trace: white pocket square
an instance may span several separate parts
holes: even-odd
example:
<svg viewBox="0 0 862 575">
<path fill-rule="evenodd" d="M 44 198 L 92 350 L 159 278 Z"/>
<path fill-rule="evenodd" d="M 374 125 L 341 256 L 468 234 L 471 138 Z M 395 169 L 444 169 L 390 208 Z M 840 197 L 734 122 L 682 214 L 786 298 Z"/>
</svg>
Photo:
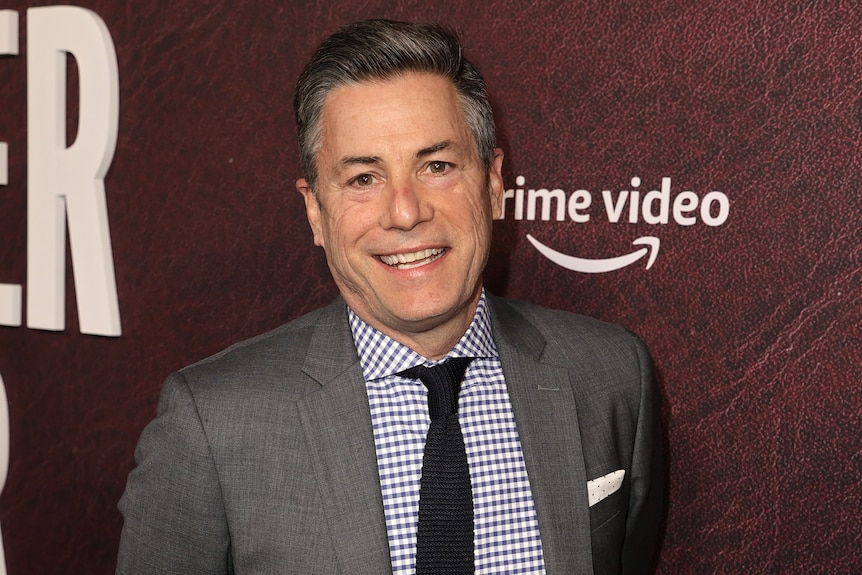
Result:
<svg viewBox="0 0 862 575">
<path fill-rule="evenodd" d="M 588 496 L 588 502 L 591 507 L 620 489 L 622 485 L 625 473 L 625 470 L 617 470 L 601 477 L 587 482 Z"/>
</svg>

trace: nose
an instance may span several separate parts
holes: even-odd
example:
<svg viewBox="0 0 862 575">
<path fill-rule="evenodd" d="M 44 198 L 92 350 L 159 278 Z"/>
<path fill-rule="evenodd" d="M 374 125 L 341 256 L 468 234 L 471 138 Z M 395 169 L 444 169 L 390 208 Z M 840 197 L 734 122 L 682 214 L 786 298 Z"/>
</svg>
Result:
<svg viewBox="0 0 862 575">
<path fill-rule="evenodd" d="M 381 225 L 387 229 L 410 230 L 420 223 L 430 218 L 431 211 L 424 197 L 420 184 L 408 181 L 392 185 L 385 196 L 384 202 L 386 203 L 381 214 Z"/>
</svg>

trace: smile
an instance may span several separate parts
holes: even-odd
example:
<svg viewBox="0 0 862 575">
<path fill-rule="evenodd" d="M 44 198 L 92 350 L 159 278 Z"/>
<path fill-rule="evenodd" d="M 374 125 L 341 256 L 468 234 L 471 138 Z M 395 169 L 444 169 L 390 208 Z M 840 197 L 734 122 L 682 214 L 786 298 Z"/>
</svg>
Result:
<svg viewBox="0 0 862 575">
<path fill-rule="evenodd" d="M 379 256 L 380 260 L 387 265 L 401 269 L 410 269 L 427 264 L 437 259 L 444 254 L 447 250 L 446 248 L 435 248 L 433 249 L 426 249 L 411 253 L 403 253 L 391 255 Z"/>
</svg>

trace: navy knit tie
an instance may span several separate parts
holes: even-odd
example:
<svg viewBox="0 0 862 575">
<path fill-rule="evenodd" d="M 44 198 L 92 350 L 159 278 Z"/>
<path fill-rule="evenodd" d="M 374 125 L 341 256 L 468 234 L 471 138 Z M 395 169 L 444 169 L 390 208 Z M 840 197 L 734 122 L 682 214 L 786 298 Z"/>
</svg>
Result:
<svg viewBox="0 0 862 575">
<path fill-rule="evenodd" d="M 420 490 L 416 558 L 416 575 L 474 574 L 474 524 L 472 491 L 464 442 L 457 416 L 458 396 L 463 375 L 473 358 L 453 358 L 431 368 L 419 366 L 400 372 L 404 377 L 422 380 L 429 392 L 428 402 L 431 420 L 424 451 Z"/>
</svg>

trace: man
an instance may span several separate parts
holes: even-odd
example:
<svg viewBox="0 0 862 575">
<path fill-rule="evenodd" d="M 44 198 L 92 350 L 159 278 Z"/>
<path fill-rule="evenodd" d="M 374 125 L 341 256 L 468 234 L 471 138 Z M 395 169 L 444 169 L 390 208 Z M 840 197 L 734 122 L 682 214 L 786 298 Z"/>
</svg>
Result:
<svg viewBox="0 0 862 575">
<path fill-rule="evenodd" d="M 493 218 L 501 215 L 503 153 L 495 147 L 493 118 L 481 76 L 463 56 L 456 37 L 439 27 L 377 20 L 347 25 L 320 46 L 298 81 L 295 105 L 304 178 L 298 181 L 316 244 L 322 247 L 342 297 L 331 305 L 174 374 L 165 383 L 157 417 L 143 432 L 121 507 L 125 520 L 117 573 L 341 573 L 345 574 L 414 573 L 425 515 L 423 452 L 426 433 L 430 444 L 429 392 L 412 369 L 468 358 L 457 401 L 456 427 L 469 470 L 469 568 L 477 573 L 643 573 L 649 569 L 660 512 L 661 488 L 657 395 L 649 356 L 641 342 L 623 329 L 578 316 L 496 298 L 483 291 L 481 275 L 488 256 Z"/>
</svg>

